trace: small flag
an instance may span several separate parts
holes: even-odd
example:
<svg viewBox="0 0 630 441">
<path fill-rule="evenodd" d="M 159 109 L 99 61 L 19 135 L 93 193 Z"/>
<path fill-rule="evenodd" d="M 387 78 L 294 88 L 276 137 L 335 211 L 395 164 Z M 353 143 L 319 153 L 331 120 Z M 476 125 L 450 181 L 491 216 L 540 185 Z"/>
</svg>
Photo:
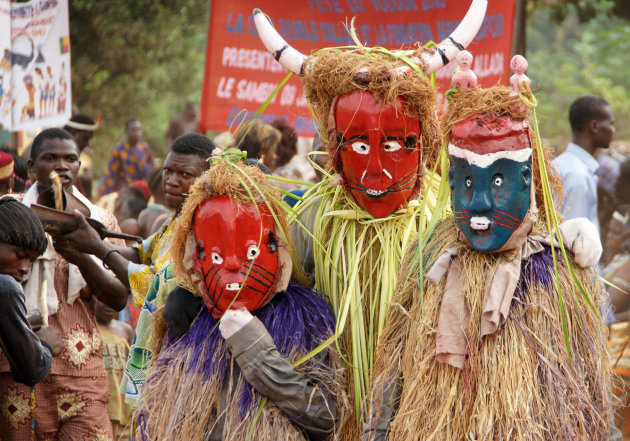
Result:
<svg viewBox="0 0 630 441">
<path fill-rule="evenodd" d="M 69 36 L 64 36 L 60 38 L 60 52 L 61 54 L 65 54 L 69 53 L 70 49 L 70 45 Z"/>
</svg>

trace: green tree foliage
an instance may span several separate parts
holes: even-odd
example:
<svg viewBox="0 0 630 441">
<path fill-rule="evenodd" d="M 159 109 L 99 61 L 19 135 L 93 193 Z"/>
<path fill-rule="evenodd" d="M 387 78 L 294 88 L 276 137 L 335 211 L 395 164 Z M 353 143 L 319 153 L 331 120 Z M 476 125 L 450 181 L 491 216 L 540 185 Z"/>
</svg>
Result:
<svg viewBox="0 0 630 441">
<path fill-rule="evenodd" d="M 103 113 L 104 119 L 91 144 L 95 153 L 96 172 L 99 177 L 105 173 L 111 147 L 124 138 L 124 121 L 132 116 L 142 120 L 146 138 L 154 148 L 156 155 L 163 157 L 166 150 L 164 135 L 171 118 L 182 111 L 187 100 L 199 102 L 203 78 L 208 8 L 208 2 L 201 0 L 71 0 L 69 4 L 72 56 L 72 73 L 73 103 L 80 111 L 96 117 Z"/>
<path fill-rule="evenodd" d="M 589 21 L 595 16 L 604 12 L 610 17 L 616 17 L 624 19 L 630 19 L 630 3 L 626 0 L 528 0 L 528 6 L 530 10 L 545 8 L 551 13 L 551 19 L 559 25 L 569 16 L 574 15 L 581 24 Z"/>
<path fill-rule="evenodd" d="M 556 2 L 558 7 L 536 7 L 531 10 L 528 18 L 527 37 L 529 67 L 528 74 L 532 81 L 532 86 L 537 93 L 542 132 L 547 137 L 570 136 L 570 129 L 567 119 L 569 105 L 578 96 L 588 93 L 601 95 L 610 103 L 615 115 L 618 139 L 630 137 L 630 78 L 627 74 L 627 55 L 630 51 L 630 23 L 618 13 L 617 5 L 624 2 L 602 1 L 587 1 Z M 588 11 L 589 17 L 582 16 Z M 558 8 L 564 11 L 562 16 Z M 573 3 L 579 3 L 579 8 Z"/>
</svg>

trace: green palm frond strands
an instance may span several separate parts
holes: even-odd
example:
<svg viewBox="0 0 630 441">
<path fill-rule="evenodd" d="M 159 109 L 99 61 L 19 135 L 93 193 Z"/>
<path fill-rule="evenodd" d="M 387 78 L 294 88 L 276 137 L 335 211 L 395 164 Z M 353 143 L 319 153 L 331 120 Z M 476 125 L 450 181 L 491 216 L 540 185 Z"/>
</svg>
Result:
<svg viewBox="0 0 630 441">
<path fill-rule="evenodd" d="M 422 179 L 422 187 L 419 197 L 409 202 L 406 207 L 385 218 L 373 218 L 355 203 L 341 186 L 319 185 L 313 188 L 305 203 L 298 204 L 297 209 L 300 214 L 315 210 L 314 223 L 312 233 L 320 242 L 313 247 L 316 288 L 328 295 L 337 317 L 336 346 L 350 367 L 356 416 L 365 415 L 365 399 L 370 390 L 370 378 L 374 363 L 376 346 L 385 325 L 385 319 L 396 284 L 400 263 L 407 248 L 426 228 L 434 213 L 443 211 L 447 205 L 446 200 L 440 200 L 440 190 L 443 179 L 433 172 L 428 172 Z"/>
</svg>

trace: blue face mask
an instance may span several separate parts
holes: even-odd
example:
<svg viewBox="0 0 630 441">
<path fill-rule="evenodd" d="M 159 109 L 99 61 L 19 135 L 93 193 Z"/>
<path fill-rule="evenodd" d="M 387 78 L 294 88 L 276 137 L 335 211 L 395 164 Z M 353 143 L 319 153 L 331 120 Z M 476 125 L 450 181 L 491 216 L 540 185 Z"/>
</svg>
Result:
<svg viewBox="0 0 630 441">
<path fill-rule="evenodd" d="M 504 158 L 497 159 L 485 167 L 471 164 L 465 159 L 450 155 L 449 181 L 451 190 L 452 206 L 458 228 L 464 235 L 471 246 L 479 251 L 490 252 L 500 249 L 521 224 L 530 207 L 531 197 L 531 154 L 528 160 L 520 162 Z"/>
</svg>

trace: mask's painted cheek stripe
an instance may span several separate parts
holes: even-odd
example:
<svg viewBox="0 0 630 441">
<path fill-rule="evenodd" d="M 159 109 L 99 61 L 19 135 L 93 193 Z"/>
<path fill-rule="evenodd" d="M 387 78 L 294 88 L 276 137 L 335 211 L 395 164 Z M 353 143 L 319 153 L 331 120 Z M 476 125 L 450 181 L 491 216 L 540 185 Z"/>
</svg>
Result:
<svg viewBox="0 0 630 441">
<path fill-rule="evenodd" d="M 242 288 L 244 289 L 248 289 L 258 293 L 263 296 L 264 296 L 268 295 L 266 293 L 256 289 L 250 286 L 246 285 Z"/>
<path fill-rule="evenodd" d="M 465 160 L 470 164 L 482 168 L 486 168 L 491 165 L 496 161 L 500 159 L 508 159 L 517 162 L 531 161 L 532 148 L 527 148 L 516 150 L 495 152 L 495 153 L 480 154 L 464 149 L 458 147 L 450 143 L 448 147 L 448 152 L 451 156 Z"/>
<path fill-rule="evenodd" d="M 216 290 L 219 285 L 221 280 L 221 276 L 220 276 L 215 285 L 211 299 L 214 303 L 214 307 L 220 311 L 225 312 L 218 307 L 218 304 L 223 294 L 223 290 L 221 290 L 218 297 L 216 295 Z"/>
<path fill-rule="evenodd" d="M 519 225 L 522 223 L 522 220 L 516 220 L 502 215 L 496 212 L 494 217 L 495 217 L 500 220 L 505 222 L 514 224 Z"/>
<path fill-rule="evenodd" d="M 258 269 L 265 272 L 266 273 L 273 279 L 271 280 L 275 280 L 276 276 L 277 275 L 267 270 L 261 266 L 254 263 L 251 265 L 257 269 Z"/>
<path fill-rule="evenodd" d="M 210 271 L 215 268 L 215 266 L 212 266 L 204 278 L 206 281 L 206 286 L 211 286 L 214 279 L 217 275 L 219 272 L 221 268 L 220 267 L 216 267 L 216 271 L 214 273 L 211 278 L 209 282 L 207 282 L 207 278 Z"/>
<path fill-rule="evenodd" d="M 496 217 L 492 219 L 496 224 L 508 227 L 512 229 L 515 229 L 519 227 L 520 225 L 521 224 L 512 223 L 509 221 L 504 220 L 506 219 Z"/>
<path fill-rule="evenodd" d="M 244 262 L 245 262 L 248 268 L 249 268 L 250 263 L 252 266 L 251 271 L 260 277 L 266 279 L 269 283 L 273 282 L 274 277 L 273 274 L 256 264 L 251 261 L 245 259 L 241 257 L 240 259 Z M 270 275 L 266 275 L 259 271 L 263 270 L 269 274 Z"/>
<path fill-rule="evenodd" d="M 253 276 L 250 272 L 249 275 L 247 272 L 241 271 L 240 274 L 244 276 L 246 276 L 246 278 L 243 283 L 244 283 L 248 280 L 246 279 L 251 279 L 256 282 L 267 288 L 271 287 L 270 286 L 269 284 L 262 281 Z"/>
<path fill-rule="evenodd" d="M 512 230 L 516 230 L 518 227 L 519 226 L 515 226 L 503 223 L 496 219 L 494 219 L 494 222 L 498 225 L 508 228 Z"/>
<path fill-rule="evenodd" d="M 523 219 L 505 212 L 498 209 L 497 208 L 496 212 L 506 217 L 512 218 L 520 223 L 524 220 Z"/>
</svg>

